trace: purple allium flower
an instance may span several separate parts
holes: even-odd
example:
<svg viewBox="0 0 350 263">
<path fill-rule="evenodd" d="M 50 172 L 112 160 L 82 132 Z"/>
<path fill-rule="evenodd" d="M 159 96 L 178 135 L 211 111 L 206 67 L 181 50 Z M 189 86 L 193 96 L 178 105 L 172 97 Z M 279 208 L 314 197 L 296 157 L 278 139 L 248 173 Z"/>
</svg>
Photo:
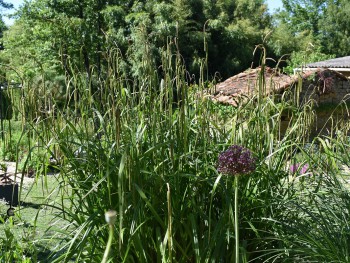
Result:
<svg viewBox="0 0 350 263">
<path fill-rule="evenodd" d="M 310 165 L 306 164 L 301 168 L 300 172 L 301 174 L 305 174 L 307 171 L 309 167 L 309 166 Z"/>
<path fill-rule="evenodd" d="M 309 165 L 307 164 L 304 165 L 300 168 L 300 164 L 298 163 L 296 164 L 294 164 L 290 166 L 290 170 L 292 174 L 293 172 L 293 174 L 297 172 L 300 169 L 299 173 L 300 174 L 304 174 L 308 171 L 309 167 Z"/>
<path fill-rule="evenodd" d="M 290 166 L 290 172 L 292 173 L 296 173 L 298 169 L 299 165 L 300 164 L 294 164 Z"/>
<path fill-rule="evenodd" d="M 251 151 L 248 149 L 238 145 L 231 146 L 225 151 L 220 154 L 218 160 L 218 171 L 224 174 L 229 175 L 238 175 L 247 174 L 255 170 L 255 163 L 256 161 Z"/>
</svg>

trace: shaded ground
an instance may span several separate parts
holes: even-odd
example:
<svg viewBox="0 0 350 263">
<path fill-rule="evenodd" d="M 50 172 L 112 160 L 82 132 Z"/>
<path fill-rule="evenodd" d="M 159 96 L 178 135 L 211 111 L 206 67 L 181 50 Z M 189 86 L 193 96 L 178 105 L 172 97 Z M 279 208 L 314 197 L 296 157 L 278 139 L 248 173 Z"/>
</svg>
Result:
<svg viewBox="0 0 350 263">
<path fill-rule="evenodd" d="M 55 175 L 46 176 L 42 178 L 30 178 L 21 174 L 15 174 L 15 163 L 7 163 L 7 171 L 11 179 L 19 183 L 20 201 L 19 206 L 15 207 L 15 214 L 10 220 L 6 213 L 10 205 L 0 200 L 0 219 L 2 219 L 0 225 L 0 236 L 6 236 L 3 234 L 10 230 L 14 237 L 12 242 L 16 242 L 30 252 L 35 251 L 38 260 L 32 262 L 45 262 L 48 255 L 57 245 L 62 232 L 65 228 L 66 222 L 59 219 L 58 215 L 60 211 L 54 207 L 62 201 L 58 192 L 58 181 Z M 22 184 L 20 183 L 22 179 Z"/>
</svg>

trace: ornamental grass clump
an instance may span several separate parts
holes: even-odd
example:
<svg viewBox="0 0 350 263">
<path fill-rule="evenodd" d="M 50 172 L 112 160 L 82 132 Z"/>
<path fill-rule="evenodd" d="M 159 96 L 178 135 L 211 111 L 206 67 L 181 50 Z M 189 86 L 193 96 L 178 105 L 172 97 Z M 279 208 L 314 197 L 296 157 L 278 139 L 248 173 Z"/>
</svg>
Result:
<svg viewBox="0 0 350 263">
<path fill-rule="evenodd" d="M 227 175 L 231 175 L 235 176 L 234 188 L 235 196 L 235 201 L 234 205 L 235 209 L 234 213 L 235 217 L 234 223 L 235 233 L 235 261 L 236 263 L 240 262 L 239 249 L 239 237 L 238 208 L 238 191 L 239 175 L 249 174 L 255 170 L 256 166 L 256 161 L 254 157 L 252 152 L 248 149 L 242 146 L 236 145 L 231 146 L 225 151 L 220 154 L 218 161 L 218 171 L 223 174 Z"/>
</svg>

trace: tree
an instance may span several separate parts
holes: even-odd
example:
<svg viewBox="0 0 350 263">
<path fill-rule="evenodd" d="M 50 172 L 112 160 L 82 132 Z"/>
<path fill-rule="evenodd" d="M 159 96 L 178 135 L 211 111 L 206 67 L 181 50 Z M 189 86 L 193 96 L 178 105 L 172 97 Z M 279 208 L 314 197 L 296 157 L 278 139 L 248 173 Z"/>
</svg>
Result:
<svg viewBox="0 0 350 263">
<path fill-rule="evenodd" d="M 13 4 L 5 2 L 4 0 L 0 0 L 0 7 L 2 8 L 9 9 L 13 8 Z"/>
<path fill-rule="evenodd" d="M 275 28 L 269 40 L 269 46 L 277 56 L 289 55 L 287 71 L 290 73 L 293 67 L 299 67 L 307 63 L 331 58 L 339 54 L 335 45 L 340 45 L 340 42 L 346 42 L 347 35 L 345 30 L 346 26 L 343 25 L 342 31 L 339 27 L 340 25 L 332 20 L 343 20 L 338 18 L 335 10 L 340 7 L 342 1 L 322 0 L 283 0 L 283 9 L 278 11 L 275 17 Z M 334 41 L 335 32 L 343 32 L 338 35 L 338 39 Z M 345 25 L 347 22 L 345 16 L 343 16 Z M 342 33 L 346 37 L 341 37 Z M 342 10 L 346 7 L 343 5 Z"/>
<path fill-rule="evenodd" d="M 252 61 L 256 60 L 255 67 L 259 62 L 253 56 L 253 52 L 256 46 L 262 43 L 264 37 L 270 29 L 270 18 L 267 12 L 267 8 L 263 1 L 256 0 L 242 1 L 244 0 L 232 1 L 225 0 L 217 1 L 206 0 L 204 6 L 204 12 L 209 18 L 206 29 L 208 45 L 209 65 L 209 72 L 213 73 L 217 70 L 224 78 L 233 75 L 251 66 Z"/>
<path fill-rule="evenodd" d="M 327 6 L 328 0 L 282 0 L 284 9 L 280 12 L 279 17 L 284 23 L 289 24 L 295 35 L 296 34 L 306 31 L 316 37 L 319 33 L 319 22 L 323 19 L 325 14 L 325 10 Z"/>
<path fill-rule="evenodd" d="M 0 0 L 0 39 L 2 39 L 3 35 L 3 33 L 7 28 L 3 20 L 1 12 L 1 8 L 8 9 L 9 9 L 13 8 L 13 4 L 12 4 L 5 2 L 3 1 L 5 0 Z M 3 44 L 4 43 L 0 42 L 0 50 L 3 50 Z"/>
<path fill-rule="evenodd" d="M 95 0 L 64 0 L 60 1 L 52 0 L 33 0 L 25 3 L 19 12 L 19 18 L 17 22 L 20 26 L 13 30 L 23 29 L 23 43 L 15 43 L 8 40 L 7 45 L 17 47 L 27 45 L 32 46 L 32 56 L 45 59 L 41 50 L 25 40 L 26 36 L 31 39 L 34 29 L 38 40 L 43 37 L 39 46 L 45 45 L 45 52 L 50 53 L 48 57 L 52 69 L 61 64 L 59 73 L 63 72 L 67 77 L 72 75 L 72 68 L 67 64 L 72 63 L 80 72 L 84 71 L 90 80 L 92 72 L 99 78 L 104 71 L 106 64 L 101 57 L 114 48 L 118 48 L 128 62 L 123 65 L 129 68 L 128 72 L 135 76 L 141 73 L 141 66 L 145 54 L 143 50 L 145 42 L 149 47 L 149 54 L 155 66 L 159 68 L 163 49 L 169 42 L 176 43 L 173 47 L 173 53 L 178 48 L 189 72 L 197 76 L 207 54 L 209 59 L 208 71 L 212 77 L 218 70 L 223 77 L 227 77 L 251 66 L 255 46 L 260 44 L 269 27 L 270 20 L 264 0 L 235 1 L 221 0 L 216 1 L 208 0 L 168 0 L 130 1 L 113 0 L 109 1 Z M 41 63 L 46 65 L 48 61 Z M 207 45 L 203 48 L 205 41 Z"/>
<path fill-rule="evenodd" d="M 319 37 L 322 43 L 324 52 L 331 54 L 335 54 L 337 57 L 342 56 L 350 56 L 350 35 L 349 37 L 350 21 L 349 19 L 350 15 L 350 2 L 347 0 L 331 0 L 328 4 L 324 11 L 325 14 L 322 20 L 320 20 L 320 28 Z"/>
<path fill-rule="evenodd" d="M 270 41 L 270 45 L 276 54 L 276 55 L 280 56 L 301 50 L 306 50 L 311 44 L 315 46 L 320 45 L 318 37 L 319 31 L 319 22 L 324 16 L 324 11 L 327 0 L 290 0 L 292 1 L 282 0 L 283 4 L 283 9 L 278 11 L 274 18 L 276 25 Z"/>
<path fill-rule="evenodd" d="M 3 35 L 4 33 L 7 29 L 7 27 L 3 20 L 1 10 L 2 8 L 6 9 L 10 9 L 13 8 L 13 5 L 2 0 L 0 0 L 0 52 L 4 50 L 3 39 Z M 2 83 L 6 81 L 6 72 L 3 67 L 1 67 L 0 72 L 0 83 Z M 3 63 L 4 61 L 4 60 L 0 58 L 0 62 Z"/>
</svg>

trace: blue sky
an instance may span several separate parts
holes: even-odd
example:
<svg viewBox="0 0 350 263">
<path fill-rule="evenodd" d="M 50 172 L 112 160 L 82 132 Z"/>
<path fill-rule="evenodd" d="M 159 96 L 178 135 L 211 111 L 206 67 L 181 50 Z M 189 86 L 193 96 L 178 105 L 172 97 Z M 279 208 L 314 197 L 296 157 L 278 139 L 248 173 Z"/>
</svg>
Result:
<svg viewBox="0 0 350 263">
<path fill-rule="evenodd" d="M 22 2 L 23 4 L 23 0 L 12 0 L 10 1 L 4 1 L 7 2 L 11 2 L 15 7 L 19 6 Z"/>
<path fill-rule="evenodd" d="M 16 9 L 20 4 L 21 4 L 25 1 L 21 0 L 14 0 L 8 1 L 10 0 L 5 0 L 5 2 L 10 3 L 12 3 Z M 3 18 L 4 22 L 9 25 L 10 25 L 14 22 L 10 20 L 4 15 Z M 5 14 L 8 12 L 6 11 L 2 12 Z M 10 11 L 13 12 L 13 11 L 14 10 Z"/>
<path fill-rule="evenodd" d="M 266 2 L 268 5 L 270 11 L 273 12 L 275 9 L 283 7 L 282 6 L 282 1 L 280 0 L 266 0 Z M 10 1 L 8 0 L 4 2 L 11 2 L 15 7 L 16 8 L 21 4 L 22 4 L 24 0 L 12 0 Z M 5 17 L 3 17 L 4 20 L 6 24 L 10 25 L 14 22 Z"/>
<path fill-rule="evenodd" d="M 282 3 L 282 1 L 280 0 L 267 0 L 266 2 L 268 6 L 270 11 L 274 11 L 275 9 L 280 8 L 283 6 Z"/>
</svg>

